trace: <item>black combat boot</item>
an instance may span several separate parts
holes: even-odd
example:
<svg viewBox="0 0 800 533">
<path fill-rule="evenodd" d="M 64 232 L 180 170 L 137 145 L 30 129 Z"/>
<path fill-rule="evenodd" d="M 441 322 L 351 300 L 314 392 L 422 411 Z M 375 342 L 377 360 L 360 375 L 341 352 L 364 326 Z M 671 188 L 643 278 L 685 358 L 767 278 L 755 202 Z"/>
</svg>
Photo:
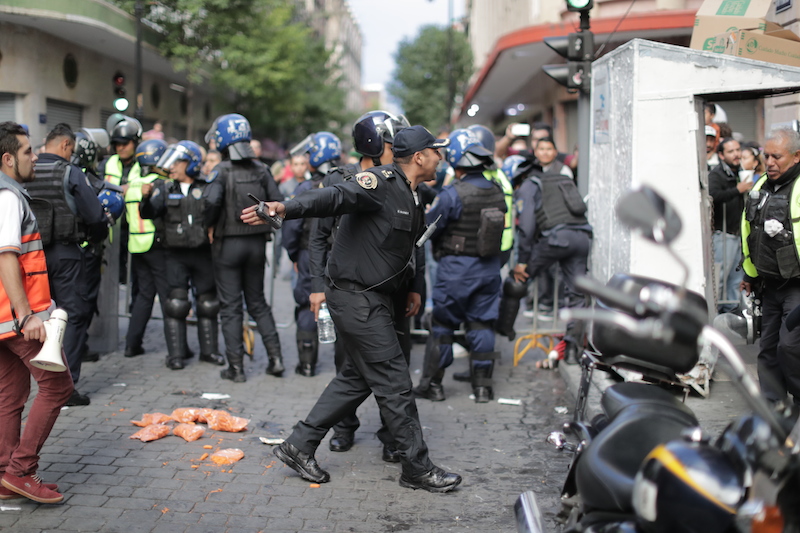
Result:
<svg viewBox="0 0 800 533">
<path fill-rule="evenodd" d="M 166 366 L 173 370 L 184 369 L 184 355 L 186 351 L 186 325 L 185 320 L 169 317 L 164 317 L 165 334 L 168 354 L 166 361 Z"/>
<path fill-rule="evenodd" d="M 200 345 L 200 353 L 199 360 L 221 366 L 225 365 L 225 359 L 222 355 L 218 353 L 218 324 L 216 318 L 198 317 L 198 334 Z"/>
<path fill-rule="evenodd" d="M 298 330 L 296 334 L 298 354 L 298 363 L 295 369 L 297 374 L 307 377 L 314 377 L 316 370 L 316 366 L 318 358 L 318 350 L 319 342 L 316 332 Z"/>
<path fill-rule="evenodd" d="M 229 366 L 220 372 L 220 378 L 230 380 L 236 383 L 241 383 L 246 382 L 246 378 L 243 366 L 243 354 L 233 354 L 227 353 L 227 357 Z"/>
<path fill-rule="evenodd" d="M 426 387 L 422 383 L 413 389 L 415 396 L 433 401 L 442 401 L 446 400 L 443 388 L 442 381 L 444 374 L 444 369 L 440 369 L 431 377 Z"/>
<path fill-rule="evenodd" d="M 476 403 L 486 403 L 494 399 L 492 384 L 492 378 L 494 365 L 494 361 L 500 357 L 500 352 L 470 352 L 470 362 L 472 369 L 472 384 L 474 397 Z M 483 363 L 481 366 L 475 366 L 476 361 Z"/>
</svg>

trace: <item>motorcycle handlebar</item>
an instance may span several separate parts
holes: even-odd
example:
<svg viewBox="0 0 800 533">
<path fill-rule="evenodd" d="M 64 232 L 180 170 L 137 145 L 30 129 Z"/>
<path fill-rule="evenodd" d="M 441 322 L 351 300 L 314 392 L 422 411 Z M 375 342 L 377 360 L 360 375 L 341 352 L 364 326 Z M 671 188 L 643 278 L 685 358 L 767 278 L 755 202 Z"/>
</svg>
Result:
<svg viewBox="0 0 800 533">
<path fill-rule="evenodd" d="M 612 307 L 634 314 L 640 314 L 643 305 L 637 296 L 625 293 L 613 288 L 608 287 L 591 277 L 580 277 L 575 280 L 575 285 L 578 290 L 596 297 Z"/>
</svg>

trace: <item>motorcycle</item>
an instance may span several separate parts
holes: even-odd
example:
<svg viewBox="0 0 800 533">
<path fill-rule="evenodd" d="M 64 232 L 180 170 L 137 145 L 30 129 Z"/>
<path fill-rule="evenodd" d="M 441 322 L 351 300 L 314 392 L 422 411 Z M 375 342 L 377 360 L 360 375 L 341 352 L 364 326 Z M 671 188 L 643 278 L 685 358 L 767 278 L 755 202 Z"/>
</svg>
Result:
<svg viewBox="0 0 800 533">
<path fill-rule="evenodd" d="M 573 418 L 564 428 L 579 439 L 577 444 L 568 441 L 563 433 L 553 432 L 547 441 L 574 454 L 562 493 L 562 511 L 557 517 L 567 532 L 681 532 L 724 533 L 737 530 L 758 532 L 800 531 L 800 427 L 796 410 L 782 405 L 772 407 L 764 401 L 754 380 L 747 374 L 743 360 L 727 337 L 709 325 L 705 299 L 685 289 L 689 270 L 669 245 L 679 233 L 681 224 L 676 212 L 653 189 L 643 188 L 624 197 L 616 208 L 622 222 L 655 243 L 663 245 L 684 270 L 681 286 L 627 275 L 615 276 L 606 286 L 584 277 L 579 288 L 603 303 L 594 309 L 563 310 L 564 320 L 591 320 L 594 343 L 601 346 L 600 354 L 584 351 L 582 358 L 583 372 Z M 691 410 L 665 390 L 646 383 L 618 383 L 605 390 L 601 399 L 602 413 L 589 422 L 585 421 L 586 399 L 593 369 L 640 372 L 644 381 L 670 382 L 677 372 L 684 372 L 696 363 L 703 346 L 713 346 L 728 363 L 731 379 L 753 412 L 737 419 L 714 441 L 704 434 Z M 521 494 L 514 506 L 519 532 L 545 532 L 534 494 L 530 491 Z"/>
</svg>

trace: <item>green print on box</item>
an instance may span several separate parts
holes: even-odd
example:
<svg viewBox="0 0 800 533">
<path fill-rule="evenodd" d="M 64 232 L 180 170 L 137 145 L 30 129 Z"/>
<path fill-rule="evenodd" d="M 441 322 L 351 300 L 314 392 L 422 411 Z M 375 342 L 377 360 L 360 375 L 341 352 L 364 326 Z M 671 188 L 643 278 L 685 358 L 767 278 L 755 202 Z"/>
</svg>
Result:
<svg viewBox="0 0 800 533">
<path fill-rule="evenodd" d="M 745 16 L 751 0 L 724 0 L 720 5 L 717 11 L 716 15 L 721 16 Z"/>
</svg>

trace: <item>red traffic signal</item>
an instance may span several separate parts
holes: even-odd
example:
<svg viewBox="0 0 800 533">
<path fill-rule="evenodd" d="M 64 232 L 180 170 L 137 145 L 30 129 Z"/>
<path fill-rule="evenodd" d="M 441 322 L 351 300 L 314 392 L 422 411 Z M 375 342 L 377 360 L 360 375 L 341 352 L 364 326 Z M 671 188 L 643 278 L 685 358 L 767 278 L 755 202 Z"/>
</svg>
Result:
<svg viewBox="0 0 800 533">
<path fill-rule="evenodd" d="M 113 75 L 114 95 L 121 97 L 125 97 L 125 88 L 124 86 L 125 82 L 125 78 L 124 74 L 118 72 Z"/>
</svg>

